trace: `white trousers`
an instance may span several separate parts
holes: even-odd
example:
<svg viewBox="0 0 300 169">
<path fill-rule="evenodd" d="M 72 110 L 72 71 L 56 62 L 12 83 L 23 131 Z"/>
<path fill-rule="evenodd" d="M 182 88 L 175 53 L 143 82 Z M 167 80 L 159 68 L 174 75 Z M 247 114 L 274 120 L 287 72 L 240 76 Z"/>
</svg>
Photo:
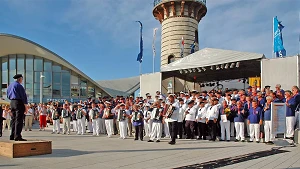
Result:
<svg viewBox="0 0 300 169">
<path fill-rule="evenodd" d="M 92 123 L 91 121 L 88 121 L 87 124 L 89 131 L 90 132 L 94 131 L 93 130 Z"/>
<path fill-rule="evenodd" d="M 169 121 L 165 119 L 164 128 L 164 132 L 166 136 L 166 137 L 170 137 L 169 127 L 168 122 Z"/>
<path fill-rule="evenodd" d="M 99 135 L 99 120 L 97 117 L 96 119 L 92 119 L 92 123 L 93 135 Z"/>
<path fill-rule="evenodd" d="M 274 141 L 275 139 L 274 133 L 273 135 L 272 132 L 272 122 L 270 121 L 265 121 L 264 124 L 265 141 L 265 142 Z"/>
<path fill-rule="evenodd" d="M 99 133 L 104 134 L 106 134 L 105 123 L 105 119 L 99 118 Z"/>
<path fill-rule="evenodd" d="M 294 116 L 289 116 L 291 117 L 286 117 L 286 137 L 294 137 L 294 132 L 295 118 Z"/>
<path fill-rule="evenodd" d="M 73 120 L 72 122 L 73 126 L 73 131 L 77 132 L 78 130 L 77 124 L 77 120 Z"/>
<path fill-rule="evenodd" d="M 230 140 L 230 121 L 224 122 L 220 121 L 221 131 L 221 140 L 225 140 L 225 133 L 226 135 L 226 140 Z"/>
<path fill-rule="evenodd" d="M 245 140 L 244 131 L 244 126 L 245 128 L 244 122 L 235 122 L 236 137 L 236 140 Z"/>
<path fill-rule="evenodd" d="M 230 122 L 230 135 L 233 137 L 234 136 L 235 126 L 234 122 Z"/>
<path fill-rule="evenodd" d="M 53 120 L 53 132 L 56 132 L 56 130 L 59 134 L 60 130 L 60 119 L 56 119 L 58 120 Z"/>
<path fill-rule="evenodd" d="M 113 119 L 105 119 L 105 123 L 106 129 L 108 136 L 109 137 L 111 137 L 113 133 L 114 129 L 113 131 Z"/>
<path fill-rule="evenodd" d="M 82 119 L 77 119 L 77 127 L 78 127 L 77 131 L 78 129 L 77 133 L 80 134 L 84 134 L 85 132 L 85 128 L 86 130 L 85 125 L 85 119 L 86 121 L 85 117 L 80 118 Z"/>
<path fill-rule="evenodd" d="M 63 133 L 65 134 L 67 131 L 69 135 L 70 133 L 70 118 L 69 117 L 67 118 L 63 118 Z"/>
<path fill-rule="evenodd" d="M 29 129 L 30 131 L 32 128 L 33 116 L 31 115 L 25 115 L 25 130 Z"/>
<path fill-rule="evenodd" d="M 249 125 L 250 131 L 250 141 L 254 141 L 254 137 L 255 139 L 255 141 L 260 141 L 259 137 L 260 133 L 260 125 L 258 124 L 251 124 Z"/>
<path fill-rule="evenodd" d="M 152 128 L 151 129 L 152 125 L 150 122 L 152 120 L 148 120 L 148 122 L 147 123 L 145 119 L 144 121 L 144 125 L 145 135 L 146 136 L 150 137 Z"/>
<path fill-rule="evenodd" d="M 152 126 L 152 130 L 150 138 L 151 141 L 152 139 L 152 141 L 156 138 L 158 140 L 160 140 L 162 135 L 162 123 L 154 122 L 153 122 Z"/>
<path fill-rule="evenodd" d="M 120 137 L 121 138 L 125 139 L 127 135 L 127 125 L 128 121 L 126 120 L 122 120 L 124 121 L 119 121 L 119 125 Z"/>
</svg>

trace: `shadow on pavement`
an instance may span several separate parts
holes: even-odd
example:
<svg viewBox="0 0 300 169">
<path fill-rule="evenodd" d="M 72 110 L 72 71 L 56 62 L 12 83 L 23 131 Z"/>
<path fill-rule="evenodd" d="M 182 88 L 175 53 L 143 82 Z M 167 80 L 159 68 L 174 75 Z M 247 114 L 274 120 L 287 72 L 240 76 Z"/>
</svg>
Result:
<svg viewBox="0 0 300 169">
<path fill-rule="evenodd" d="M 165 151 L 169 151 L 188 150 L 192 150 L 211 149 L 219 149 L 233 147 L 244 147 L 242 146 L 229 146 L 225 147 L 202 147 L 194 148 L 196 147 L 186 148 L 179 148 L 161 149 L 137 149 L 119 150 L 110 150 L 100 151 L 102 150 L 96 151 L 84 151 L 68 149 L 53 149 L 52 154 L 37 156 L 34 157 L 37 158 L 44 158 L 55 157 L 53 158 L 62 157 L 68 157 L 84 155 L 88 154 L 99 153 L 112 153 L 125 152 L 123 153 L 130 152 L 148 152 Z"/>
<path fill-rule="evenodd" d="M 238 156 L 232 157 L 216 160 L 211 161 L 198 164 L 189 165 L 176 168 L 177 169 L 201 169 L 210 169 L 222 167 L 229 165 L 233 165 L 234 164 L 243 162 L 260 158 L 277 154 L 289 152 L 289 151 L 284 150 L 272 149 L 271 150 L 261 151 L 253 153 L 246 154 Z"/>
</svg>

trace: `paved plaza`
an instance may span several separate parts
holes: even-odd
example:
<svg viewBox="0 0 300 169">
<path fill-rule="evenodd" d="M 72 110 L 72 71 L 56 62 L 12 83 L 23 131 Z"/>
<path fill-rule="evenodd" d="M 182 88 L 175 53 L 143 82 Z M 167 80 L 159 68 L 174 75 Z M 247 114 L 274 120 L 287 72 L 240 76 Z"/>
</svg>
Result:
<svg viewBox="0 0 300 169">
<path fill-rule="evenodd" d="M 75 133 L 71 133 L 71 135 L 51 134 L 50 129 L 43 131 L 39 131 L 36 129 L 31 132 L 23 132 L 24 138 L 31 140 L 52 140 L 53 154 L 12 159 L 0 156 L 0 168 L 7 169 L 33 169 L 37 168 L 50 169 L 85 168 L 89 169 L 100 168 L 126 168 L 131 169 L 136 168 L 140 169 L 147 168 L 203 168 L 295 168 L 300 168 L 300 151 L 299 147 L 290 147 L 282 148 L 274 146 L 266 145 L 262 143 L 218 142 L 188 140 L 178 140 L 177 145 L 170 145 L 166 143 L 170 140 L 165 138 L 159 143 L 148 143 L 146 138 L 142 141 L 134 141 L 132 137 L 121 141 L 117 135 L 110 139 L 103 135 L 99 137 L 94 137 L 89 134 L 82 136 L 75 135 Z M 8 132 L 4 131 L 4 137 L 0 138 L 0 141 L 8 139 Z"/>
</svg>

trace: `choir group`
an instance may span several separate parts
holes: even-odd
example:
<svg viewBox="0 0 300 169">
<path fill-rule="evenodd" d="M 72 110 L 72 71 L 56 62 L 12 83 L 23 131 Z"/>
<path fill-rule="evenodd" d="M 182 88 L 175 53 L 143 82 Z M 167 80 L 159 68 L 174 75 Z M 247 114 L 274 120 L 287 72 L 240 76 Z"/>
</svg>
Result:
<svg viewBox="0 0 300 169">
<path fill-rule="evenodd" d="M 276 136 L 272 133 L 271 112 L 271 102 L 286 103 L 286 131 L 285 136 L 293 140 L 294 132 L 298 117 L 298 106 L 300 102 L 299 88 L 295 85 L 289 90 L 283 90 L 278 83 L 275 90 L 270 90 L 270 85 L 259 91 L 256 86 L 251 86 L 246 90 L 205 91 L 199 92 L 194 90 L 187 93 L 183 92 L 175 94 L 169 94 L 166 98 L 158 90 L 154 98 L 148 93 L 145 98 L 141 97 L 128 97 L 118 96 L 114 98 L 104 97 L 96 100 L 89 98 L 85 101 L 81 101 L 77 103 L 72 103 L 66 102 L 62 104 L 51 102 L 34 106 L 29 104 L 25 116 L 25 131 L 31 131 L 32 124 L 35 118 L 40 121 L 40 130 L 44 130 L 48 123 L 53 124 L 53 134 L 57 134 L 61 133 L 60 124 L 63 124 L 62 134 L 71 134 L 71 130 L 79 135 L 83 135 L 88 131 L 94 136 L 98 136 L 105 133 L 109 139 L 113 135 L 119 135 L 121 140 L 134 135 L 134 140 L 139 140 L 143 141 L 144 137 L 149 138 L 147 142 L 160 142 L 162 137 L 171 138 L 170 145 L 176 144 L 176 139 L 194 139 L 216 141 L 230 141 L 232 136 L 236 138 L 232 140 L 243 142 L 247 140 L 249 143 L 254 141 L 258 143 L 262 141 L 268 144 L 272 144 Z M 9 107 L 4 107 L 3 116 L 9 121 Z"/>
</svg>

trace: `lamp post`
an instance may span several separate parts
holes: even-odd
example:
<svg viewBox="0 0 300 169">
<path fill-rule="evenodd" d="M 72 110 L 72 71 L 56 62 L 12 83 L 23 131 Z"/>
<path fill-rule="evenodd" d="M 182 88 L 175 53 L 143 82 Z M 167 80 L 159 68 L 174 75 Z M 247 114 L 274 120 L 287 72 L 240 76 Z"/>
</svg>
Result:
<svg viewBox="0 0 300 169">
<path fill-rule="evenodd" d="M 45 78 L 44 74 L 43 76 L 41 71 L 40 73 L 40 103 L 44 102 L 43 101 L 43 78 Z"/>
</svg>

